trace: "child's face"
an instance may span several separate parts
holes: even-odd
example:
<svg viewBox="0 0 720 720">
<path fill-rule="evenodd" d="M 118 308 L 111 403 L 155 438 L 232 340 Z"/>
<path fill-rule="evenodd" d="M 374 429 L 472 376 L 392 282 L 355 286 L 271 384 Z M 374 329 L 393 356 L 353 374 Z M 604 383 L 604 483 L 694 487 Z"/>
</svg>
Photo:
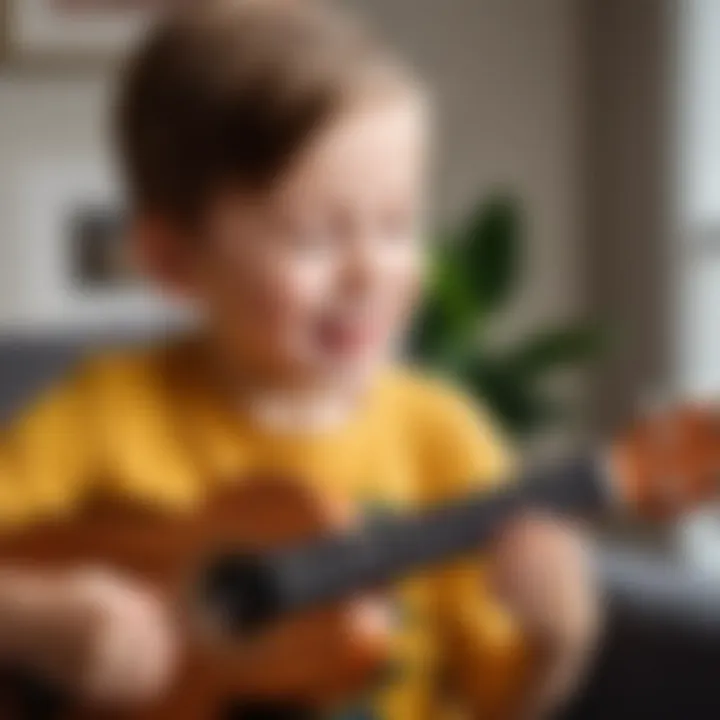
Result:
<svg viewBox="0 0 720 720">
<path fill-rule="evenodd" d="M 244 368 L 281 381 L 316 381 L 335 376 L 365 377 L 392 353 L 411 313 L 422 273 L 422 209 L 424 205 L 425 121 L 418 104 L 399 100 L 340 117 L 319 135 L 269 194 L 257 199 L 234 193 L 219 199 L 210 212 L 199 249 L 193 257 L 189 286 L 231 358 Z"/>
</svg>

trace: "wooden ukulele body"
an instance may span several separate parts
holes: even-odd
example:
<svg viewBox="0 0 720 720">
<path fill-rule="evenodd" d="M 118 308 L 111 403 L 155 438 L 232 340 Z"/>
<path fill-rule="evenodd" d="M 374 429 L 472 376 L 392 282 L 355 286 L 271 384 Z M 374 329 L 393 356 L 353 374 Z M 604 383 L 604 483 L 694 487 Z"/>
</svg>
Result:
<svg viewBox="0 0 720 720">
<path fill-rule="evenodd" d="M 157 591 L 177 615 L 185 650 L 173 689 L 155 703 L 138 709 L 110 713 L 97 708 L 72 706 L 67 713 L 7 713 L 0 703 L 0 720 L 212 720 L 226 716 L 234 704 L 269 704 L 320 713 L 362 692 L 385 667 L 391 651 L 387 628 L 368 621 L 362 598 L 282 617 L 260 633 L 240 637 L 214 632 L 194 593 L 207 562 L 231 552 L 255 553 L 300 545 L 316 538 L 338 535 L 344 542 L 353 523 L 352 507 L 331 502 L 308 485 L 279 477 L 263 477 L 226 485 L 194 514 L 170 515 L 116 503 L 89 506 L 68 520 L 39 526 L 0 539 L 0 565 L 56 569 L 98 566 L 143 582 Z M 719 419 L 715 407 L 686 406 L 639 424 L 617 440 L 601 460 L 592 459 L 549 474 L 560 484 L 545 486 L 547 472 L 487 497 L 468 497 L 424 515 L 398 519 L 382 537 L 360 536 L 360 543 L 336 563 L 348 565 L 357 582 L 346 586 L 347 594 L 319 593 L 314 598 L 349 596 L 355 591 L 473 550 L 487 541 L 497 523 L 526 503 L 588 513 L 619 504 L 654 515 L 676 512 L 715 494 L 720 464 Z M 310 577 L 305 564 L 301 573 L 295 565 L 295 581 Z M 326 568 L 327 556 L 322 553 L 312 561 Z"/>
<path fill-rule="evenodd" d="M 38 526 L 2 539 L 0 557 L 3 564 L 52 570 L 91 567 L 105 568 L 144 582 L 158 591 L 177 615 L 183 638 L 183 652 L 180 670 L 171 691 L 158 701 L 145 707 L 109 712 L 99 708 L 73 707 L 58 720 L 204 720 L 223 716 L 232 703 L 277 703 L 307 709 L 323 709 L 362 690 L 385 665 L 389 643 L 385 632 L 367 623 L 359 601 L 315 610 L 288 618 L 250 638 L 221 637 L 207 628 L 193 600 L 193 589 L 204 561 L 229 550 L 260 551 L 277 548 L 346 528 L 351 521 L 350 508 L 329 502 L 306 485 L 281 478 L 266 477 L 242 481 L 217 494 L 197 513 L 175 516 L 108 502 L 90 506 L 68 521 Z"/>
</svg>

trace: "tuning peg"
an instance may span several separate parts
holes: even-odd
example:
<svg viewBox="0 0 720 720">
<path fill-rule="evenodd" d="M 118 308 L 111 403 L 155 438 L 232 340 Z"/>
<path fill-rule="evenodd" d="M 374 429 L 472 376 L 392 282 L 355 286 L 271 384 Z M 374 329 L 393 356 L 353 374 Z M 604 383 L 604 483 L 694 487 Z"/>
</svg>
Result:
<svg viewBox="0 0 720 720">
<path fill-rule="evenodd" d="M 642 396 L 639 406 L 638 424 L 643 428 L 644 446 L 652 476 L 651 484 L 654 501 L 663 513 L 673 512 L 683 506 L 686 497 L 689 480 L 676 461 L 676 455 L 683 443 L 682 425 L 679 421 L 677 411 L 678 407 L 676 394 L 668 389 L 656 387 Z"/>
</svg>

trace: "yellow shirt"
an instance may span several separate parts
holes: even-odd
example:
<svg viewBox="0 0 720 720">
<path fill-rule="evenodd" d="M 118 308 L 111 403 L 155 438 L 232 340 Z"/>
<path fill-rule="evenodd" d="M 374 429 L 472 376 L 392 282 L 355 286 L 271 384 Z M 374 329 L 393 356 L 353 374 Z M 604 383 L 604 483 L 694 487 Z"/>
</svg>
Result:
<svg viewBox="0 0 720 720">
<path fill-rule="evenodd" d="M 168 348 L 120 353 L 92 360 L 56 386 L 4 431 L 0 443 L 0 522 L 6 530 L 46 516 L 71 515 L 79 500 L 90 490 L 117 493 L 141 502 L 159 504 L 174 512 L 188 511 L 219 483 L 230 482 L 253 470 L 282 470 L 346 495 L 364 507 L 406 508 L 463 493 L 474 487 L 489 487 L 502 478 L 508 467 L 507 455 L 487 420 L 454 390 L 400 368 L 383 376 L 358 414 L 343 428 L 325 435 L 280 435 L 263 431 L 231 410 L 203 381 L 189 344 Z M 434 720 L 451 717 L 507 718 L 524 682 L 528 659 L 517 630 L 484 585 L 480 562 L 460 564 L 402 584 L 397 590 L 397 669 L 341 720 Z"/>
</svg>

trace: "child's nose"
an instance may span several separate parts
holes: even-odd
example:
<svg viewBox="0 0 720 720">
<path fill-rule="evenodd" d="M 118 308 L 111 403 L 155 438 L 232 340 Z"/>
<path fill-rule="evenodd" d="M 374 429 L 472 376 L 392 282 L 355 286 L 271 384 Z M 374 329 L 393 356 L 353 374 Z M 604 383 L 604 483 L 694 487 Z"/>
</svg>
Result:
<svg viewBox="0 0 720 720">
<path fill-rule="evenodd" d="M 373 291 L 380 279 L 381 273 L 380 265 L 377 251 L 373 249 L 373 242 L 369 238 L 354 243 L 347 255 L 344 267 L 344 285 L 347 293 L 356 296 L 363 296 Z"/>
</svg>

